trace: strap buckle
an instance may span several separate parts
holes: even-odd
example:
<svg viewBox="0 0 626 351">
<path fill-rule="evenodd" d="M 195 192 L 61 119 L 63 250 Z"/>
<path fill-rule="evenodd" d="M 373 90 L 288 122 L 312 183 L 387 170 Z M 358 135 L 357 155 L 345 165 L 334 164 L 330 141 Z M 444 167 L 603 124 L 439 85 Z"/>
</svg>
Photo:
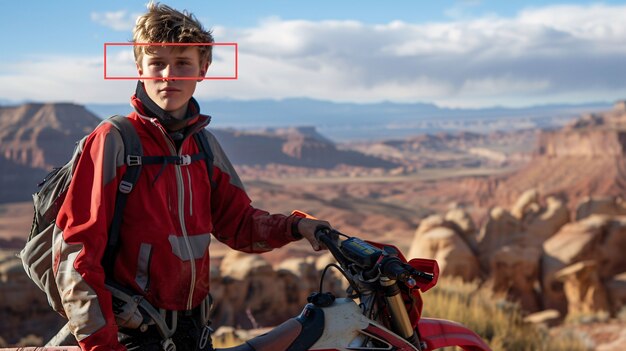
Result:
<svg viewBox="0 0 626 351">
<path fill-rule="evenodd" d="M 127 155 L 127 159 L 126 162 L 128 166 L 139 166 L 142 164 L 142 160 L 141 156 L 135 155 Z"/>
<path fill-rule="evenodd" d="M 190 155 L 181 155 L 178 160 L 176 164 L 186 166 L 190 164 L 192 160 Z"/>
<path fill-rule="evenodd" d="M 171 338 L 166 338 L 162 343 L 162 347 L 164 351 L 176 351 L 176 346 L 172 340 Z"/>
<path fill-rule="evenodd" d="M 124 180 L 122 180 L 119 185 L 119 191 L 124 194 L 128 194 L 132 191 L 133 185 L 132 183 Z"/>
<path fill-rule="evenodd" d="M 200 350 L 203 350 L 211 340 L 211 334 L 213 333 L 213 329 L 208 326 L 204 326 L 202 333 L 200 337 L 199 344 L 198 346 Z"/>
</svg>

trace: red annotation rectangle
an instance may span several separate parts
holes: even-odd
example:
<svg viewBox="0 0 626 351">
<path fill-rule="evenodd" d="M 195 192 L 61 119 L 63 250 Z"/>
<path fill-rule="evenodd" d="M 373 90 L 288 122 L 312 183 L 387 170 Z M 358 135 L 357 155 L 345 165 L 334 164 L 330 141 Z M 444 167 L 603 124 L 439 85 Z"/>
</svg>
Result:
<svg viewBox="0 0 626 351">
<path fill-rule="evenodd" d="M 104 79 L 107 80 L 165 80 L 169 79 L 188 80 L 238 80 L 238 44 L 225 42 L 215 43 L 119 43 L 111 42 L 109 43 L 104 43 Z M 124 63 L 120 65 L 119 59 L 115 65 L 111 64 L 111 59 L 107 64 L 107 56 L 120 47 L 133 47 L 135 46 L 213 46 L 213 61 L 205 77 L 175 76 L 171 76 L 166 78 L 160 77 L 153 77 L 139 76 L 136 71 L 134 59 L 131 52 L 125 57 L 123 51 L 119 53 Z M 216 56 L 220 58 L 220 62 L 219 67 L 214 67 L 216 62 Z M 233 51 L 232 56 L 223 49 L 229 49 Z M 216 47 L 220 47 L 220 52 L 216 55 Z M 112 66 L 115 66 L 114 72 L 111 75 Z M 216 71 L 218 75 L 210 75 Z M 134 75 L 128 72 L 133 71 Z M 228 57 L 232 57 L 232 62 Z"/>
</svg>

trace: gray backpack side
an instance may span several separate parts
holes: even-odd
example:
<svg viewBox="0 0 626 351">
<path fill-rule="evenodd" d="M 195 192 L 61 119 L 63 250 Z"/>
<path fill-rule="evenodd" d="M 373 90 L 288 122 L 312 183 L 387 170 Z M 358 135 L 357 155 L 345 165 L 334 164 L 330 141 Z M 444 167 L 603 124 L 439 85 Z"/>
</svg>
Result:
<svg viewBox="0 0 626 351">
<path fill-rule="evenodd" d="M 56 311 L 65 317 L 64 310 L 53 273 L 53 234 L 57 215 L 62 205 L 71 182 L 75 167 L 83 151 L 84 145 L 87 135 L 77 142 L 71 158 L 65 165 L 50 172 L 39 185 L 39 191 L 33 194 L 34 216 L 29 237 L 25 246 L 18 255 L 21 259 L 26 273 L 42 291 L 46 293 L 49 305 Z M 142 156 L 141 143 L 133 125 L 127 117 L 121 116 L 114 116 L 101 122 L 113 124 L 121 133 L 124 144 L 125 155 L 130 154 Z M 116 203 L 116 216 L 121 216 L 122 208 L 118 208 Z"/>
</svg>

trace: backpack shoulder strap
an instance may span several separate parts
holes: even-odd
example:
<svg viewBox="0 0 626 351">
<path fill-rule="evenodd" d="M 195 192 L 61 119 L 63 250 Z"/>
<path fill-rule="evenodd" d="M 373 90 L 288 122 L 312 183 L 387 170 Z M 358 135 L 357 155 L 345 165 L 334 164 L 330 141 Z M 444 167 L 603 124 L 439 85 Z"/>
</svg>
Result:
<svg viewBox="0 0 626 351">
<path fill-rule="evenodd" d="M 124 146 L 124 160 L 127 167 L 125 172 L 122 177 L 117 193 L 113 218 L 109 228 L 109 232 L 107 244 L 102 263 L 106 273 L 110 277 L 109 273 L 113 268 L 114 259 L 117 251 L 122 220 L 125 206 L 127 201 L 128 195 L 132 190 L 139 177 L 141 170 L 141 158 L 143 154 L 142 144 L 135 128 L 130 120 L 124 116 L 116 115 L 107 119 L 106 122 L 110 123 L 120 132 Z"/>
<path fill-rule="evenodd" d="M 204 157 L 208 173 L 210 183 L 213 190 L 215 189 L 217 185 L 213 179 L 213 172 L 214 156 L 208 141 L 205 130 L 201 130 L 193 135 L 194 138 L 199 148 L 205 156 Z"/>
</svg>

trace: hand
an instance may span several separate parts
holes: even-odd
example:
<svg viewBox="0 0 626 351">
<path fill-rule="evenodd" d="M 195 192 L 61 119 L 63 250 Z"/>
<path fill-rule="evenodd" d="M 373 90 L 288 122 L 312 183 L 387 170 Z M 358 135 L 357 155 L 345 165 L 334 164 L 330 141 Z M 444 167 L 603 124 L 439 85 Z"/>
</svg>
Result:
<svg viewBox="0 0 626 351">
<path fill-rule="evenodd" d="M 307 218 L 302 218 L 298 223 L 298 230 L 301 235 L 306 239 L 307 239 L 315 251 L 318 251 L 322 249 L 326 249 L 325 245 L 317 241 L 315 237 L 315 231 L 320 227 L 332 228 L 330 224 L 326 221 L 319 220 Z"/>
</svg>

